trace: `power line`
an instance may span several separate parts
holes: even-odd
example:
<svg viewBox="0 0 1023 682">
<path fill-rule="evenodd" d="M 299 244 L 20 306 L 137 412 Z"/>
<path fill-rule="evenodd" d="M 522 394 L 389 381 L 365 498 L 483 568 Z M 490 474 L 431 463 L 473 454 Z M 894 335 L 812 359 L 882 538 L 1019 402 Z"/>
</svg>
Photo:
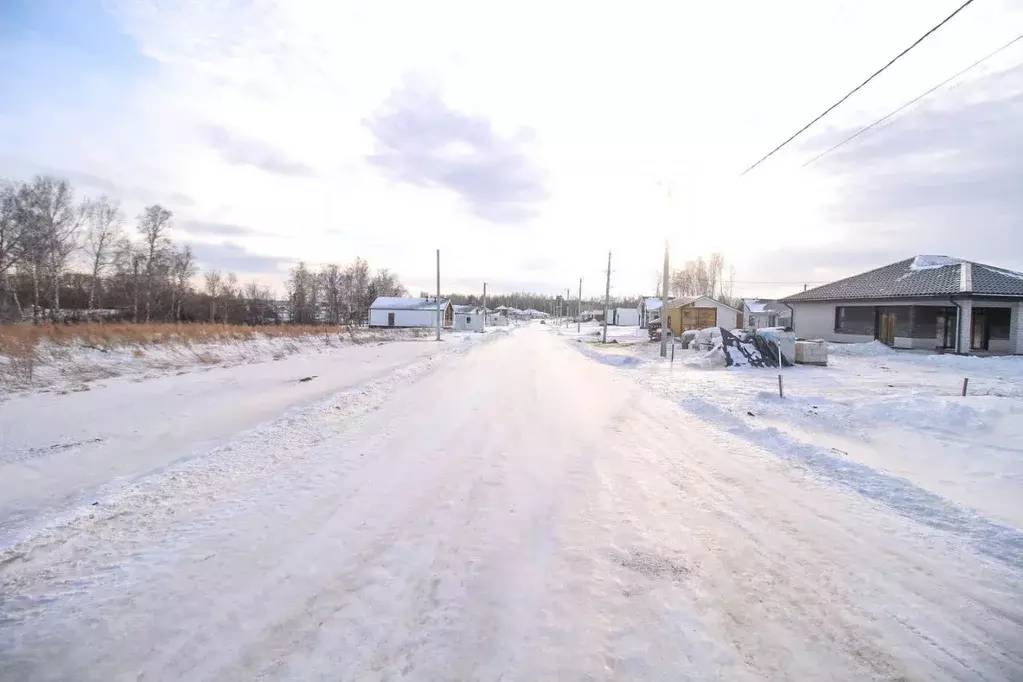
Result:
<svg viewBox="0 0 1023 682">
<path fill-rule="evenodd" d="M 912 44 L 901 52 L 835 103 L 759 160 L 744 171 L 741 175 L 745 175 L 777 152 L 861 89 L 940 28 L 973 2 L 975 0 L 967 0 L 960 7 L 934 27 L 929 30 Z"/>
<path fill-rule="evenodd" d="M 990 59 L 1022 39 L 1023 33 L 1015 38 L 962 70 L 886 115 L 865 127 L 806 162 L 803 167 L 810 165 L 831 152 L 899 113 L 922 99 Z"/>
</svg>

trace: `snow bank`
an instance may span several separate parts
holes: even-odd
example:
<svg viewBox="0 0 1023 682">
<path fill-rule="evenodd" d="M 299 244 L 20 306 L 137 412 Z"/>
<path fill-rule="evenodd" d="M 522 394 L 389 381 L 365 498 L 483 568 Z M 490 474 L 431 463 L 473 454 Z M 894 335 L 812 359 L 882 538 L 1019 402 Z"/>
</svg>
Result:
<svg viewBox="0 0 1023 682">
<path fill-rule="evenodd" d="M 299 354 L 322 354 L 346 346 L 416 340 L 424 336 L 424 330 L 414 329 L 386 330 L 363 330 L 353 333 L 342 333 L 325 329 L 322 334 L 294 336 L 268 336 L 257 333 L 250 339 L 220 340 L 205 342 L 174 341 L 150 344 L 128 344 L 112 348 L 100 348 L 77 343 L 62 345 L 43 341 L 29 358 L 0 356 L 0 399 L 7 395 L 30 390 L 50 390 L 60 392 L 88 391 L 88 384 L 94 381 L 122 376 L 134 376 L 142 379 L 220 367 L 275 361 Z"/>
<path fill-rule="evenodd" d="M 868 357 L 895 355 L 898 352 L 877 340 L 865 343 L 829 344 L 828 350 L 829 355 L 847 356 Z"/>
</svg>

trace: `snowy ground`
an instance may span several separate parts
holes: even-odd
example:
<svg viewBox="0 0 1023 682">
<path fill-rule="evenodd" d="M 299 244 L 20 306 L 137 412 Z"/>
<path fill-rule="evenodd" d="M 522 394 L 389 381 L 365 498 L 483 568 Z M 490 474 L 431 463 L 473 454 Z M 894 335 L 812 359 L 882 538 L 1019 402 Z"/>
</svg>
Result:
<svg viewBox="0 0 1023 682">
<path fill-rule="evenodd" d="M 597 362 L 607 355 L 536 325 L 474 343 L 452 343 L 355 390 L 333 395 L 136 479 L 0 553 L 0 679 L 436 679 L 1023 680 L 1023 544 L 1017 527 L 842 454 L 828 460 L 816 444 L 735 411 L 749 401 L 768 406 L 767 385 L 736 394 L 731 409 L 714 397 L 729 374 L 647 362 L 649 345 L 619 343 L 611 362 Z M 843 382 L 842 360 L 820 374 Z M 776 423 L 796 422 L 781 406 Z M 829 427 L 802 425 L 806 433 L 826 433 Z M 690 392 L 673 392 L 684 377 Z"/>
<path fill-rule="evenodd" d="M 9 358 L 0 354 L 0 402 L 11 395 L 31 392 L 51 392 L 60 394 L 89 390 L 95 383 L 117 377 L 130 377 L 137 380 L 238 365 L 278 361 L 291 357 L 330 354 L 337 349 L 356 345 L 416 339 L 430 337 L 427 330 L 391 329 L 358 329 L 352 334 L 325 327 L 322 335 L 268 336 L 256 333 L 252 339 L 230 341 L 172 342 L 153 344 L 127 344 L 105 349 L 76 343 L 68 344 L 41 343 L 31 377 Z"/>
<path fill-rule="evenodd" d="M 636 337 L 632 327 L 613 331 L 620 344 L 605 346 L 585 345 L 581 350 L 602 362 L 634 370 L 631 376 L 677 402 L 685 411 L 712 420 L 736 434 L 786 457 L 797 452 L 852 479 L 854 470 L 871 477 L 873 471 L 909 481 L 928 492 L 1018 528 L 1023 528 L 1023 357 L 970 357 L 891 350 L 880 344 L 832 345 L 828 368 L 799 366 L 782 370 L 786 399 L 778 398 L 778 370 L 726 369 L 700 353 L 677 349 L 674 364 L 660 362 L 658 345 Z M 591 340 L 594 329 L 584 329 L 578 336 L 574 327 L 561 331 L 565 338 Z M 969 377 L 969 396 L 961 398 L 962 378 Z"/>
</svg>

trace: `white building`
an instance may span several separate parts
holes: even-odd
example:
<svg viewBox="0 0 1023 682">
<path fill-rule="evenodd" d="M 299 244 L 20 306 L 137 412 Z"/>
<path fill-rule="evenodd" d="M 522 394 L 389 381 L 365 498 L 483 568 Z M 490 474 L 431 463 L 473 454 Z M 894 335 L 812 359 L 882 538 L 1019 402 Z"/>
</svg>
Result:
<svg viewBox="0 0 1023 682">
<path fill-rule="evenodd" d="M 484 315 L 481 308 L 477 308 L 470 305 L 458 305 L 453 307 L 453 320 L 455 329 L 461 331 L 483 331 L 484 327 Z"/>
<path fill-rule="evenodd" d="M 776 327 L 786 327 L 791 326 L 791 318 L 792 310 L 786 305 L 773 300 L 749 298 L 743 300 L 743 327 L 747 329 L 758 329 Z"/>
<path fill-rule="evenodd" d="M 639 326 L 640 318 L 639 308 L 614 308 L 609 323 L 618 326 Z"/>
<path fill-rule="evenodd" d="M 651 322 L 659 319 L 662 306 L 662 298 L 649 297 L 641 299 L 639 307 L 637 309 L 639 319 L 638 322 L 639 325 L 645 327 Z"/>
<path fill-rule="evenodd" d="M 378 297 L 371 305 L 369 311 L 369 327 L 435 327 L 437 322 L 437 300 L 425 298 L 397 297 Z M 440 306 L 442 317 L 442 325 L 446 328 L 453 327 L 454 312 L 450 301 L 442 300 Z"/>
</svg>

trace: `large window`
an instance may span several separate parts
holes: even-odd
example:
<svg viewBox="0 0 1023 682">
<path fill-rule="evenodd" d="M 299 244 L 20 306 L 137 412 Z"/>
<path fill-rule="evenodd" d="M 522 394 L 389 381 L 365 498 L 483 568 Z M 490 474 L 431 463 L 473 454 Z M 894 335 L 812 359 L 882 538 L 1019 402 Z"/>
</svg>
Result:
<svg viewBox="0 0 1023 682">
<path fill-rule="evenodd" d="M 871 306 L 837 306 L 835 310 L 835 322 L 834 329 L 835 333 L 875 336 L 875 308 Z"/>
<path fill-rule="evenodd" d="M 993 340 L 1008 340 L 1010 336 L 1011 312 L 1011 308 L 982 308 L 983 313 L 987 318 L 989 338 Z"/>
</svg>

